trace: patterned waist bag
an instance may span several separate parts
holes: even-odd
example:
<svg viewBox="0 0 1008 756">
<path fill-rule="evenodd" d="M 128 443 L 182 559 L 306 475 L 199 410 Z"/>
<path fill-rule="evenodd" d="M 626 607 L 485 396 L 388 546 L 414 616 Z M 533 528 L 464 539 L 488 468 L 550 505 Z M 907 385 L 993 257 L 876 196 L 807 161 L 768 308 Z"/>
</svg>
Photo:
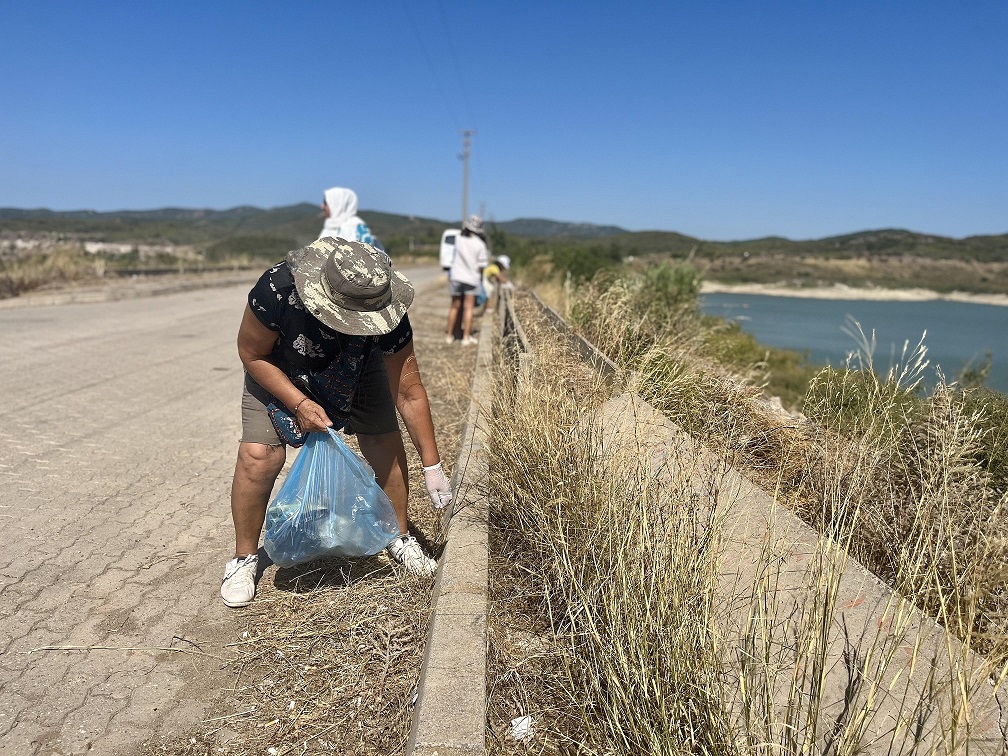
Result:
<svg viewBox="0 0 1008 756">
<path fill-rule="evenodd" d="M 339 430 L 345 426 L 349 418 L 352 402 L 367 356 L 365 352 L 370 336 L 352 336 L 347 339 L 346 346 L 325 370 L 297 372 L 291 375 L 292 382 L 300 388 L 314 401 L 321 405 L 333 423 L 333 430 Z M 272 403 L 267 406 L 270 420 L 281 440 L 293 447 L 299 447 L 305 443 L 306 435 L 299 427 L 295 414 L 280 403 Z"/>
</svg>

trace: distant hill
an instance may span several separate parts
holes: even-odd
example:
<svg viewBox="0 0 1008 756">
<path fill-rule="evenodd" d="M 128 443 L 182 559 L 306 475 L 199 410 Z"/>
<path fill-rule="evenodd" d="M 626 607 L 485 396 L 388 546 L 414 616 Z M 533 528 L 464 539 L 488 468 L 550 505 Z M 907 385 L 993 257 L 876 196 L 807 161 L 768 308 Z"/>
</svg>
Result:
<svg viewBox="0 0 1008 756">
<path fill-rule="evenodd" d="M 794 241 L 781 237 L 769 237 L 740 241 L 708 241 L 672 232 L 651 231 L 622 233 L 608 238 L 623 254 L 646 256 L 682 256 L 691 254 L 699 258 L 714 259 L 725 257 L 815 257 L 833 259 L 919 257 L 938 259 L 972 260 L 978 262 L 1008 262 L 1008 234 L 969 237 L 957 239 L 896 229 L 866 231 L 815 240 Z"/>
<path fill-rule="evenodd" d="M 97 240 L 112 242 L 159 243 L 205 245 L 235 235 L 268 233 L 273 236 L 314 239 L 321 224 L 321 214 L 317 207 L 306 203 L 266 210 L 248 206 L 242 206 L 224 210 L 168 208 L 139 211 L 122 210 L 113 212 L 30 210 L 0 208 L 0 232 L 35 234 L 43 233 L 63 235 L 67 238 Z"/>
<path fill-rule="evenodd" d="M 563 222 L 537 218 L 522 218 L 489 224 L 511 236 L 572 244 L 597 245 L 601 243 L 617 248 L 621 254 L 639 256 L 694 256 L 710 259 L 742 257 L 801 256 L 843 259 L 905 256 L 995 262 L 1008 261 L 1008 234 L 957 239 L 896 229 L 871 230 L 816 240 L 793 241 L 779 236 L 740 241 L 706 241 L 674 232 L 658 231 L 630 232 L 615 226 Z M 314 241 L 322 225 L 322 215 L 316 204 L 302 203 L 269 209 L 241 206 L 223 210 L 173 208 L 103 212 L 0 208 L 0 234 L 7 238 L 20 235 L 53 235 L 65 238 L 120 243 L 193 245 L 207 250 L 219 245 L 231 250 L 245 244 L 272 249 L 292 248 Z M 363 209 L 361 215 L 390 250 L 401 251 L 409 246 L 430 247 L 438 242 L 442 231 L 456 222 Z"/>
<path fill-rule="evenodd" d="M 756 255 L 808 256 L 830 258 L 889 258 L 905 256 L 938 259 L 955 259 L 982 262 L 1008 261 L 1008 234 L 993 236 L 973 236 L 960 239 L 919 233 L 898 229 L 883 229 L 866 231 L 814 240 L 796 241 L 775 237 L 735 242 L 703 242 L 700 250 L 711 256 L 736 255 L 746 252 Z"/>
<path fill-rule="evenodd" d="M 266 209 L 244 206 L 221 210 L 172 208 L 99 212 L 90 210 L 62 211 L 39 209 L 0 208 L 0 232 L 21 233 L 54 233 L 76 238 L 118 242 L 194 244 L 209 244 L 234 235 L 267 234 L 273 237 L 288 237 L 304 244 L 314 240 L 322 225 L 322 215 L 317 205 L 303 203 L 295 205 Z M 418 243 L 437 243 L 443 230 L 457 223 L 436 219 L 362 209 L 361 215 L 381 239 L 412 238 Z M 519 219 L 495 224 L 509 234 L 526 237 L 593 239 L 627 232 L 617 227 L 553 221 L 544 219 Z"/>
<path fill-rule="evenodd" d="M 594 239 L 628 233 L 625 229 L 614 226 L 600 226 L 589 223 L 571 223 L 535 218 L 521 218 L 510 221 L 495 222 L 494 225 L 509 234 L 525 237 L 566 238 Z"/>
</svg>

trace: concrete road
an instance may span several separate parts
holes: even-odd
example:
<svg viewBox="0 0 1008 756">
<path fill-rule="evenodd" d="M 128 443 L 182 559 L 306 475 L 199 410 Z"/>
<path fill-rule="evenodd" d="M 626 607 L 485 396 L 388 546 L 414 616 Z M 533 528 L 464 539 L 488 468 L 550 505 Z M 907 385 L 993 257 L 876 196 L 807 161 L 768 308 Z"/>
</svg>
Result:
<svg viewBox="0 0 1008 756">
<path fill-rule="evenodd" d="M 0 523 L 5 538 L 0 554 L 0 754 L 131 754 L 141 740 L 201 723 L 216 692 L 229 684 L 219 660 L 202 654 L 218 639 L 232 637 L 240 614 L 221 605 L 218 592 L 221 570 L 233 547 L 229 494 L 240 424 L 241 368 L 234 341 L 252 276 L 245 284 L 97 303 L 0 308 L 0 498 Z M 406 271 L 420 292 L 436 283 L 441 271 L 430 268 Z"/>
</svg>

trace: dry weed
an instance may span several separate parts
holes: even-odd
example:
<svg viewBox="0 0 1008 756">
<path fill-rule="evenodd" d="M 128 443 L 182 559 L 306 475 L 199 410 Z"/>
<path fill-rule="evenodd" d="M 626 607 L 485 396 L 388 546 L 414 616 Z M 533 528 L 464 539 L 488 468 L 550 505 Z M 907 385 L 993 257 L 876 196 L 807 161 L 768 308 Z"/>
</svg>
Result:
<svg viewBox="0 0 1008 756">
<path fill-rule="evenodd" d="M 912 432 L 892 421 L 894 405 L 875 404 L 872 413 L 883 425 L 853 442 L 833 428 L 770 412 L 754 393 L 716 370 L 693 369 L 688 338 L 652 347 L 623 379 L 665 407 L 676 407 L 712 442 L 713 458 L 684 450 L 655 469 L 630 456 L 605 454 L 608 426 L 600 411 L 611 390 L 586 375 L 557 338 L 524 308 L 521 321 L 535 349 L 513 380 L 501 380 L 496 401 L 510 419 L 491 428 L 492 584 L 488 743 L 492 753 L 704 754 L 855 753 L 880 749 L 893 753 L 961 753 L 1005 743 L 974 739 L 992 688 L 1004 678 L 997 653 L 986 659 L 973 655 L 970 633 L 935 636 L 910 602 L 893 593 L 876 634 L 850 639 L 838 621 L 837 595 L 848 555 L 865 536 L 864 512 L 873 512 L 880 491 L 894 492 L 912 478 L 900 506 L 905 513 L 910 500 L 928 517 L 909 517 L 914 526 L 887 523 L 907 540 L 894 562 L 908 596 L 954 629 L 976 627 L 974 617 L 989 615 L 977 587 L 985 568 L 1001 558 L 998 543 L 978 532 L 978 519 L 999 514 L 1002 502 L 990 501 L 978 517 L 951 523 L 965 501 L 983 489 L 984 479 L 969 462 L 970 428 L 951 403 L 936 402 L 933 416 Z M 728 588 L 722 581 L 726 519 L 732 511 L 728 467 L 745 463 L 777 492 L 783 484 L 823 531 L 808 570 L 797 583 L 772 546 L 781 537 L 768 530 L 765 551 L 755 559 L 753 582 Z M 518 743 L 508 737 L 510 721 L 531 714 L 538 726 L 534 738 Z M 918 450 L 896 486 L 891 474 L 897 449 Z M 847 679 L 839 704 L 828 699 L 825 686 L 839 674 Z M 899 392 L 881 384 L 877 395 L 899 399 Z M 901 658 L 910 643 L 910 673 L 904 673 Z M 613 321 L 603 331 L 627 333 Z M 659 357 L 676 356 L 673 367 Z"/>
</svg>

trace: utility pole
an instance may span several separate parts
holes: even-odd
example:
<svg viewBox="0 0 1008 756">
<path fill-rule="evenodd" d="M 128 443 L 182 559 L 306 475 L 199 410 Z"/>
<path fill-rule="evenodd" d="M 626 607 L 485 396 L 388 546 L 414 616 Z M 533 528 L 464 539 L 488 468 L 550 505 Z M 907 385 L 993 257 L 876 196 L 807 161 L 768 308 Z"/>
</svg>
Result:
<svg viewBox="0 0 1008 756">
<path fill-rule="evenodd" d="M 471 137 L 477 133 L 475 130 L 464 129 L 460 132 L 463 138 L 463 153 L 459 156 L 463 163 L 463 180 L 462 203 L 462 223 L 468 218 L 468 191 L 469 169 L 469 161 L 471 141 Z"/>
</svg>

